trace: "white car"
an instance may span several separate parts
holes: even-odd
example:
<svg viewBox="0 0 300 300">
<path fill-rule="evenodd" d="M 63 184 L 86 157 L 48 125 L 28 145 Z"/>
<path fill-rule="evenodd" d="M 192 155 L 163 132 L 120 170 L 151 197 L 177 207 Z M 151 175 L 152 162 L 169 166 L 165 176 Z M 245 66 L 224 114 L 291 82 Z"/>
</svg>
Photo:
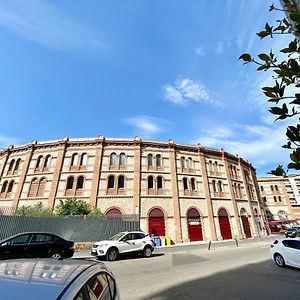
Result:
<svg viewBox="0 0 300 300">
<path fill-rule="evenodd" d="M 105 257 L 108 261 L 112 261 L 116 260 L 119 255 L 133 253 L 141 253 L 145 257 L 150 257 L 154 249 L 154 244 L 151 238 L 147 233 L 139 231 L 129 231 L 125 232 L 121 232 L 115 235 L 108 240 L 105 240 L 97 242 L 93 245 L 90 253 L 98 258 Z"/>
<path fill-rule="evenodd" d="M 287 265 L 294 267 L 300 268 L 300 239 L 294 238 L 287 238 L 285 239 L 279 240 L 275 240 L 271 247 L 270 253 L 272 258 L 278 266 L 283 267 Z"/>
</svg>

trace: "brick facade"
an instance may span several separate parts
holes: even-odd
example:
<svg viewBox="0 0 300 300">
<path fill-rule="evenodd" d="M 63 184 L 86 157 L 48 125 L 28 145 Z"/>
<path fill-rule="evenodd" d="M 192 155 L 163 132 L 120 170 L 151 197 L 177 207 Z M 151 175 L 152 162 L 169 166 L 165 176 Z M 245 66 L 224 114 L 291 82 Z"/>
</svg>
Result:
<svg viewBox="0 0 300 300">
<path fill-rule="evenodd" d="M 0 153 L 0 207 L 18 207 L 30 205 L 40 201 L 50 208 L 54 208 L 60 200 L 69 197 L 74 197 L 85 200 L 93 207 L 99 207 L 105 214 L 112 208 L 117 209 L 123 214 L 140 214 L 141 230 L 149 231 L 149 217 L 154 207 L 163 211 L 165 232 L 174 242 L 185 242 L 190 240 L 188 213 L 193 209 L 198 211 L 202 230 L 203 240 L 222 240 L 223 238 L 219 222 L 219 213 L 222 208 L 226 210 L 233 238 L 244 238 L 245 234 L 241 218 L 242 213 L 248 219 L 252 236 L 266 234 L 264 213 L 261 204 L 255 170 L 249 162 L 221 150 L 210 149 L 197 145 L 187 145 L 177 144 L 172 141 L 161 142 L 142 140 L 138 137 L 131 139 L 107 139 L 101 136 L 94 139 L 65 139 L 58 141 L 38 143 L 34 142 L 28 145 L 8 148 Z"/>
</svg>

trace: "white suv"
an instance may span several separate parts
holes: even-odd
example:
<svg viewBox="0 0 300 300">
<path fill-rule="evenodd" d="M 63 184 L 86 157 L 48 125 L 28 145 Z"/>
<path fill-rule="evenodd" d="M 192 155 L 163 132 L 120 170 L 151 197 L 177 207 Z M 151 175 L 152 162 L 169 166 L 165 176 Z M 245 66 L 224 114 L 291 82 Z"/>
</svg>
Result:
<svg viewBox="0 0 300 300">
<path fill-rule="evenodd" d="M 121 232 L 115 235 L 108 240 L 99 241 L 94 244 L 91 250 L 91 254 L 98 258 L 105 257 L 108 261 L 112 261 L 116 260 L 118 256 L 122 254 L 135 253 L 141 253 L 145 257 L 150 257 L 154 249 L 154 244 L 148 233 L 137 231 L 126 232 Z"/>
</svg>

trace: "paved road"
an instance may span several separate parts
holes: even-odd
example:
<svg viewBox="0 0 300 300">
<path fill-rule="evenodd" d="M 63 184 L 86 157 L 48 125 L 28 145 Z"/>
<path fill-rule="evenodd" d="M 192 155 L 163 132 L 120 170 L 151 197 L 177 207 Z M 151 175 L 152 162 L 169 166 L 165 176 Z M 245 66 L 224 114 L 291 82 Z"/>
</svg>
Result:
<svg viewBox="0 0 300 300">
<path fill-rule="evenodd" d="M 265 299 L 300 299 L 300 271 L 290 268 L 283 269 L 276 266 L 269 258 L 269 249 L 270 241 L 259 241 L 255 243 L 244 243 L 237 247 L 230 244 L 225 244 L 221 247 L 215 247 L 209 251 L 205 248 L 184 246 L 180 247 L 156 249 L 153 257 L 148 259 L 142 258 L 124 258 L 115 262 L 106 262 L 116 276 L 122 299 L 212 299 Z"/>
</svg>

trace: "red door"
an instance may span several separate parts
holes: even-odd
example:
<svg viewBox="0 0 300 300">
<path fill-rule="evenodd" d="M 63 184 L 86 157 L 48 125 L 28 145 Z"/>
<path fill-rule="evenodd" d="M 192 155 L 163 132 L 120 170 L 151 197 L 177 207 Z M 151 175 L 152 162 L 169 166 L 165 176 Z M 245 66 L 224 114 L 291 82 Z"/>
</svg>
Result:
<svg viewBox="0 0 300 300">
<path fill-rule="evenodd" d="M 193 208 L 189 210 L 187 216 L 188 230 L 189 240 L 192 241 L 196 241 L 203 240 L 202 229 L 201 221 L 200 220 L 200 216 L 199 212 L 195 209 L 193 209 Z"/>
<path fill-rule="evenodd" d="M 153 234 L 156 236 L 165 236 L 165 227 L 164 216 L 163 212 L 159 209 L 156 208 L 151 211 L 149 215 L 149 221 L 148 225 L 149 229 L 149 234 Z"/>
<path fill-rule="evenodd" d="M 225 209 L 220 209 L 218 217 L 219 221 L 220 229 L 223 240 L 230 239 L 232 239 L 232 235 L 230 225 L 229 219 L 227 213 Z"/>
<path fill-rule="evenodd" d="M 250 238 L 252 237 L 251 234 L 250 226 L 249 224 L 248 217 L 244 215 L 245 216 L 241 216 L 242 222 L 243 227 L 245 235 L 246 235 L 246 238 Z"/>
</svg>

